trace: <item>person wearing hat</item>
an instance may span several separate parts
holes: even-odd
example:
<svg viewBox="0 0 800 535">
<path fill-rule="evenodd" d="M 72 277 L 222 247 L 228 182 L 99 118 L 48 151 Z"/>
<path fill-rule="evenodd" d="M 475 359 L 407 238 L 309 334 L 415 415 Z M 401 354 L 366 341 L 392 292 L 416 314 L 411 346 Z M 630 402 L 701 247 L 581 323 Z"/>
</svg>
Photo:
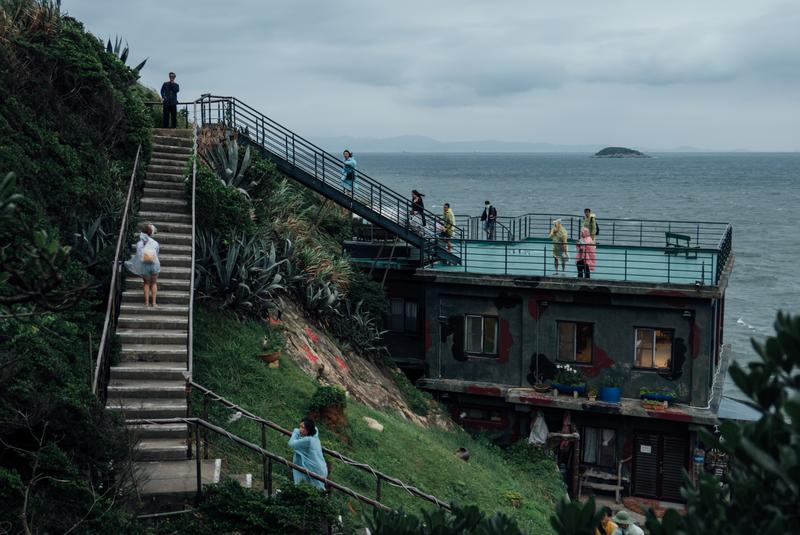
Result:
<svg viewBox="0 0 800 535">
<path fill-rule="evenodd" d="M 485 231 L 487 240 L 494 240 L 497 215 L 497 210 L 491 204 L 489 200 L 486 200 L 484 210 L 481 216 L 481 221 L 483 221 L 484 231 Z"/>
<path fill-rule="evenodd" d="M 617 524 L 618 528 L 614 533 L 614 535 L 644 535 L 644 531 L 635 524 L 630 513 L 624 510 L 621 510 L 610 519 Z"/>
</svg>

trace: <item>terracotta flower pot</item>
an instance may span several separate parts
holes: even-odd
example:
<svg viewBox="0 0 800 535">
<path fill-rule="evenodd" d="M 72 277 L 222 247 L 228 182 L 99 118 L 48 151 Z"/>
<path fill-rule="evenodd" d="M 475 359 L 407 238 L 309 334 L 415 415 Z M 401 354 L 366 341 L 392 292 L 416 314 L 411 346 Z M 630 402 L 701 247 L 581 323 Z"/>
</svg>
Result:
<svg viewBox="0 0 800 535">
<path fill-rule="evenodd" d="M 260 356 L 263 362 L 269 364 L 278 361 L 280 357 L 280 351 L 276 351 L 268 353 L 262 353 Z"/>
</svg>

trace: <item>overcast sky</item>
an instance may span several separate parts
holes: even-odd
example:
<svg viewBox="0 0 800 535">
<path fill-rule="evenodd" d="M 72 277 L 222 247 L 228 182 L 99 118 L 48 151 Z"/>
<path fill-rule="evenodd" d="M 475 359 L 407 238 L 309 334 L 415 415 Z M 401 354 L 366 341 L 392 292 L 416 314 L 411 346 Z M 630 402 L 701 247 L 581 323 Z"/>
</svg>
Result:
<svg viewBox="0 0 800 535">
<path fill-rule="evenodd" d="M 122 36 L 131 45 L 130 65 L 150 57 L 142 75 L 143 83 L 158 88 L 170 69 L 177 73 L 183 99 L 193 99 L 205 92 L 235 96 L 304 136 L 388 137 L 413 134 L 449 141 L 494 139 L 498 140 L 663 148 L 690 146 L 712 149 L 800 150 L 800 3 L 773 0 L 675 1 L 531 1 L 314 1 L 102 0 L 62 0 L 63 9 L 100 37 Z"/>
</svg>

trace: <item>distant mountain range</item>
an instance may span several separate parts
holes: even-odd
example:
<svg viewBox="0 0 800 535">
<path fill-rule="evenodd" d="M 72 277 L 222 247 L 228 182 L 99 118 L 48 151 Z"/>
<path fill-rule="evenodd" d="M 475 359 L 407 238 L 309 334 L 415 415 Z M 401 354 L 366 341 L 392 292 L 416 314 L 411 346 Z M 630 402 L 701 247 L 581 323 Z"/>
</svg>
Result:
<svg viewBox="0 0 800 535">
<path fill-rule="evenodd" d="M 601 144 L 593 145 L 569 145 L 546 143 L 522 142 L 508 142 L 495 140 L 446 142 L 423 136 L 410 135 L 385 138 L 358 138 L 346 136 L 340 137 L 312 137 L 311 141 L 331 152 L 337 153 L 346 148 L 351 149 L 354 153 L 387 152 L 464 153 L 480 152 L 485 153 L 531 153 L 564 152 L 593 154 L 606 145 Z M 704 150 L 693 147 L 683 146 L 670 149 L 641 149 L 651 152 L 700 152 Z"/>
</svg>

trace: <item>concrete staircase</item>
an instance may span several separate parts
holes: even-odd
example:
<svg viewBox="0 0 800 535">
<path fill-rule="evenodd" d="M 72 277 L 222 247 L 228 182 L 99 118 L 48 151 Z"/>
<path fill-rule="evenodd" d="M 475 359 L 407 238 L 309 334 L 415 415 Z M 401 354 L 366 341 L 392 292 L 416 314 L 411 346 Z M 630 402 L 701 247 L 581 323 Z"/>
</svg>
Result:
<svg viewBox="0 0 800 535">
<path fill-rule="evenodd" d="M 126 420 L 183 417 L 187 415 L 184 374 L 187 370 L 188 315 L 191 269 L 191 206 L 186 184 L 187 163 L 192 152 L 192 130 L 154 129 L 153 152 L 147 171 L 138 215 L 140 223 L 152 223 L 158 228 L 155 237 L 160 245 L 161 272 L 158 281 L 157 308 L 145 308 L 141 279 L 128 273 L 116 331 L 122 344 L 120 362 L 110 369 L 110 381 L 107 393 L 107 409 L 121 413 Z M 193 493 L 196 489 L 195 460 L 189 460 L 191 449 L 186 425 L 152 425 L 137 425 L 133 430 L 138 441 L 134 453 L 134 469 L 140 493 L 146 502 L 161 496 L 174 498 Z M 202 470 L 205 484 L 219 479 L 220 460 L 205 461 Z"/>
</svg>

